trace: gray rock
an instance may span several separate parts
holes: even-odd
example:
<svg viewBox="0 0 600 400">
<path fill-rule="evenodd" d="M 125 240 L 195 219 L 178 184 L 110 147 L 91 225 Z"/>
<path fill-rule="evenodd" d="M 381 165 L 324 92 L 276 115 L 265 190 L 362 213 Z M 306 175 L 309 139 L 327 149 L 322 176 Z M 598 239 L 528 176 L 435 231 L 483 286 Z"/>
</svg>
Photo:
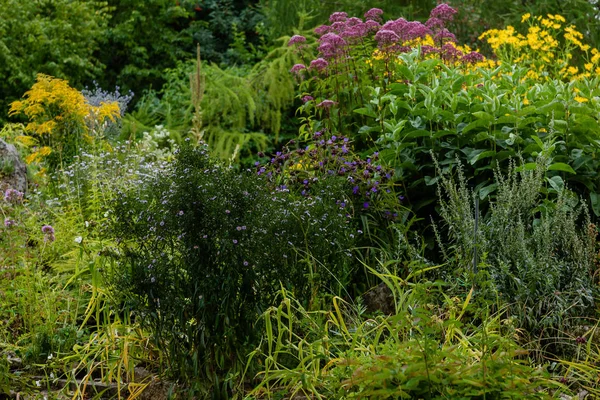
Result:
<svg viewBox="0 0 600 400">
<path fill-rule="evenodd" d="M 24 193 L 27 189 L 27 165 L 22 161 L 18 152 L 14 145 L 6 143 L 4 140 L 0 139 L 0 190 L 4 191 L 9 188 L 17 190 Z"/>
</svg>

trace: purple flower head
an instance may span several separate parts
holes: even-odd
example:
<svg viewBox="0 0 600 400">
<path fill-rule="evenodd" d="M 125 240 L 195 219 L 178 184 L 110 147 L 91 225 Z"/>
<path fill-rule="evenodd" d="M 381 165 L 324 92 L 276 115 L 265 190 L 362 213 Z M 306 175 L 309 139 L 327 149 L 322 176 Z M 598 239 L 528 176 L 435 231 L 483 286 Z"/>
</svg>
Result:
<svg viewBox="0 0 600 400">
<path fill-rule="evenodd" d="M 381 27 L 380 23 L 376 22 L 378 21 L 371 20 L 369 20 L 365 22 L 364 25 L 368 32 L 377 32 Z"/>
<path fill-rule="evenodd" d="M 335 33 L 331 33 L 331 32 L 322 36 L 319 40 L 321 44 L 328 43 L 335 47 L 336 48 L 342 48 L 346 46 L 347 44 L 345 40 L 337 34 Z"/>
<path fill-rule="evenodd" d="M 46 234 L 45 235 L 44 240 L 46 242 L 53 242 L 55 239 L 55 232 L 53 227 L 49 225 L 44 225 L 41 229 L 42 233 Z"/>
<path fill-rule="evenodd" d="M 314 133 L 315 138 L 316 137 L 320 137 L 322 135 L 322 131 L 318 131 Z"/>
<path fill-rule="evenodd" d="M 329 20 L 331 23 L 338 22 L 342 22 L 347 20 L 347 13 L 345 12 L 335 12 L 330 16 Z"/>
<path fill-rule="evenodd" d="M 16 225 L 16 221 L 12 220 L 13 219 L 6 218 L 4 221 L 4 223 L 5 227 L 9 228 Z"/>
<path fill-rule="evenodd" d="M 328 66 L 329 64 L 325 59 L 321 58 L 317 58 L 317 59 L 311 61 L 310 66 L 311 69 L 314 69 L 320 72 L 324 71 Z"/>
<path fill-rule="evenodd" d="M 375 40 L 379 43 L 380 47 L 382 45 L 387 45 L 392 44 L 397 42 L 401 39 L 400 38 L 394 31 L 385 29 L 380 29 L 375 36 Z"/>
<path fill-rule="evenodd" d="M 484 60 L 484 56 L 477 52 L 473 51 L 468 54 L 462 57 L 461 61 L 464 63 L 469 63 L 474 64 L 478 62 L 480 62 Z"/>
<path fill-rule="evenodd" d="M 288 46 L 304 43 L 306 42 L 306 38 L 304 36 L 298 35 L 293 35 L 290 39 L 288 43 Z"/>
<path fill-rule="evenodd" d="M 243 261 L 243 265 L 246 266 L 250 265 L 249 264 L 247 261 Z"/>
<path fill-rule="evenodd" d="M 307 103 L 309 101 L 315 100 L 314 99 L 313 97 L 309 95 L 306 95 L 302 97 L 302 99 L 303 103 Z"/>
<path fill-rule="evenodd" d="M 443 45 L 440 52 L 441 56 L 444 61 L 455 61 L 463 56 L 463 53 L 459 50 L 451 43 L 450 42 Z"/>
<path fill-rule="evenodd" d="M 347 28 L 344 32 L 341 33 L 341 37 L 352 40 L 353 39 L 357 39 L 362 38 L 366 36 L 369 30 L 366 24 L 361 22 L 362 23 Z"/>
<path fill-rule="evenodd" d="M 345 31 L 347 28 L 348 27 L 346 23 L 345 22 L 337 21 L 339 22 L 335 22 L 331 25 L 330 30 L 334 32 L 331 33 L 337 33 L 339 34 Z"/>
<path fill-rule="evenodd" d="M 403 18 L 399 18 L 399 19 L 391 21 L 386 22 L 381 28 L 383 30 L 390 30 L 394 32 L 398 35 L 402 35 L 404 31 L 408 22 Z"/>
<path fill-rule="evenodd" d="M 421 45 L 421 55 L 424 56 L 425 56 L 432 53 L 439 53 L 440 50 L 438 48 L 431 46 L 427 45 L 423 45 L 422 47 Z"/>
<path fill-rule="evenodd" d="M 346 26 L 349 27 L 356 26 L 362 24 L 363 22 L 360 18 L 354 17 L 350 17 L 346 22 Z"/>
<path fill-rule="evenodd" d="M 332 106 L 336 104 L 337 103 L 331 100 L 323 100 L 322 102 L 317 105 L 317 107 L 327 109 L 331 108 Z"/>
<path fill-rule="evenodd" d="M 440 4 L 431 11 L 430 16 L 432 18 L 437 18 L 445 22 L 452 21 L 453 17 L 457 12 L 454 8 L 451 7 L 447 4 L 444 3 Z"/>
<path fill-rule="evenodd" d="M 10 188 L 5 191 L 4 195 L 4 199 L 6 202 L 16 204 L 22 202 L 23 198 L 23 192 Z"/>
<path fill-rule="evenodd" d="M 368 202 L 364 202 L 363 207 L 366 209 L 370 208 L 369 207 L 369 203 Z"/>
<path fill-rule="evenodd" d="M 302 64 L 296 64 L 291 68 L 290 72 L 297 75 L 301 72 L 300 71 L 307 69 L 306 68 L 306 66 Z"/>
<path fill-rule="evenodd" d="M 444 28 L 444 21 L 441 20 L 441 19 L 433 17 L 431 17 L 426 21 L 425 25 L 429 28 L 433 30 L 436 30 Z"/>
<path fill-rule="evenodd" d="M 359 188 L 358 186 L 354 186 L 353 189 L 353 194 L 355 195 L 359 194 Z"/>
<path fill-rule="evenodd" d="M 377 8 L 372 8 L 364 14 L 364 18 L 368 20 L 381 21 L 382 19 L 383 12 L 381 9 Z"/>
<path fill-rule="evenodd" d="M 445 28 L 443 28 L 435 34 L 434 39 L 437 43 L 442 45 L 447 42 L 456 42 L 456 36 L 448 30 Z"/>
<path fill-rule="evenodd" d="M 428 35 L 431 34 L 431 30 L 426 26 L 420 22 L 417 21 L 407 22 L 404 31 L 403 40 L 412 40 L 418 38 L 424 38 Z"/>
<path fill-rule="evenodd" d="M 49 225 L 44 225 L 41 229 L 42 233 L 47 234 L 54 234 L 55 232 L 53 227 Z"/>
<path fill-rule="evenodd" d="M 330 31 L 331 27 L 327 25 L 322 25 L 314 29 L 314 31 L 317 35 L 321 36 Z"/>
</svg>

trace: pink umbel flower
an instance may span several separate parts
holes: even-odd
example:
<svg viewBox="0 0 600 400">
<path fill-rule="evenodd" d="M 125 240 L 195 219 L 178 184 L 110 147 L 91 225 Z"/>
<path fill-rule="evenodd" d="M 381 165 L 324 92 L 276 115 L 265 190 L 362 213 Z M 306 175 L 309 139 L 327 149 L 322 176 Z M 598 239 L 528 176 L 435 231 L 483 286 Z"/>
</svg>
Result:
<svg viewBox="0 0 600 400">
<path fill-rule="evenodd" d="M 306 42 L 306 38 L 304 36 L 298 35 L 293 35 L 288 42 L 288 46 L 296 45 L 297 44 L 301 44 Z"/>
<path fill-rule="evenodd" d="M 440 4 L 431 11 L 430 16 L 432 18 L 437 18 L 445 22 L 452 21 L 453 17 L 457 12 L 456 10 L 447 4 L 443 3 Z"/>
<path fill-rule="evenodd" d="M 383 12 L 381 9 L 377 8 L 371 8 L 371 9 L 367 11 L 364 15 L 365 19 L 370 20 L 377 21 L 381 21 L 382 19 Z"/>
</svg>

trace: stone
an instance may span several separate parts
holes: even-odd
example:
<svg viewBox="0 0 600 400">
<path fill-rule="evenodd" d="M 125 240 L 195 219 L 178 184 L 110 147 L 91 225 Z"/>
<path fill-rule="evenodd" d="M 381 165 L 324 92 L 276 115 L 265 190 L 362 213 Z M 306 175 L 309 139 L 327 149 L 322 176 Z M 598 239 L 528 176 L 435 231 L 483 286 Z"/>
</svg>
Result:
<svg viewBox="0 0 600 400">
<path fill-rule="evenodd" d="M 11 188 L 19 191 L 25 193 L 28 185 L 27 178 L 27 165 L 22 161 L 18 152 L 14 145 L 6 143 L 4 140 L 0 139 L 0 189 L 3 193 L 7 189 Z"/>
</svg>

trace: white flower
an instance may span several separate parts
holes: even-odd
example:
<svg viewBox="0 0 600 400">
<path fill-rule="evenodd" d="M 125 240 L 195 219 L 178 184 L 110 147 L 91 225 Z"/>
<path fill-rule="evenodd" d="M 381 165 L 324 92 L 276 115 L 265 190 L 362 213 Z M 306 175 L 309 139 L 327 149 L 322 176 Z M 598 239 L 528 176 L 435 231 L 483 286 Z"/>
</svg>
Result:
<svg viewBox="0 0 600 400">
<path fill-rule="evenodd" d="M 53 373 L 49 373 L 51 374 L 49 375 L 51 379 L 55 379 L 53 378 L 55 377 Z"/>
<path fill-rule="evenodd" d="M 36 381 L 35 382 L 35 383 L 37 387 L 41 387 L 41 382 L 42 381 L 38 380 Z"/>
<path fill-rule="evenodd" d="M 81 244 L 83 239 L 82 236 L 77 236 L 74 240 L 76 243 Z"/>
<path fill-rule="evenodd" d="M 51 360 L 53 357 L 52 353 L 50 353 L 47 358 L 49 359 L 47 360 Z"/>
</svg>

